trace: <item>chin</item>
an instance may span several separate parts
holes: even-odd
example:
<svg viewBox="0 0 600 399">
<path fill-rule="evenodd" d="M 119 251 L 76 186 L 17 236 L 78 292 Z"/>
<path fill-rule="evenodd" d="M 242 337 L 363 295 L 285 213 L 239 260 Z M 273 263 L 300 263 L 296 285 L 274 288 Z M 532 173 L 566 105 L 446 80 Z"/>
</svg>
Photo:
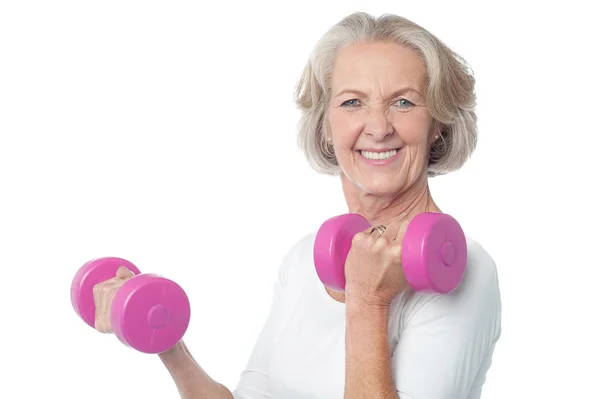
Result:
<svg viewBox="0 0 600 399">
<path fill-rule="evenodd" d="M 382 178 L 378 179 L 360 179 L 364 181 L 355 181 L 355 184 L 365 192 L 372 195 L 384 197 L 393 196 L 397 195 L 402 189 L 403 185 L 393 181 L 388 178 Z"/>
</svg>

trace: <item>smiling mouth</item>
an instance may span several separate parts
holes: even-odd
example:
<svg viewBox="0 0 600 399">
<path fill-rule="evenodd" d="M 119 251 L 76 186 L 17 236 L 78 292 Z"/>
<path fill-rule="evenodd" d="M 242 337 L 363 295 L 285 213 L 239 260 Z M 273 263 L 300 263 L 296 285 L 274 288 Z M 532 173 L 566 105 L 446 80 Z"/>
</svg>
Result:
<svg viewBox="0 0 600 399">
<path fill-rule="evenodd" d="M 386 151 L 368 151 L 360 150 L 359 153 L 364 157 L 368 159 L 375 160 L 384 160 L 389 159 L 395 156 L 399 150 L 399 149 L 400 148 Z"/>
</svg>

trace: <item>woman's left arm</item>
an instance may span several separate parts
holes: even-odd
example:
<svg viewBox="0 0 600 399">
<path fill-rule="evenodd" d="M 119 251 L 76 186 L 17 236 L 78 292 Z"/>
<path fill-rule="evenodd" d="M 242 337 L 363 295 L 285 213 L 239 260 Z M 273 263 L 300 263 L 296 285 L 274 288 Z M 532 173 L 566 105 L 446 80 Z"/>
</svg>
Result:
<svg viewBox="0 0 600 399">
<path fill-rule="evenodd" d="M 398 396 L 393 376 L 388 334 L 389 312 L 389 307 L 368 306 L 350 301 L 346 303 L 346 355 L 345 392 L 344 399 L 366 398 L 379 399 L 397 399 Z"/>
<path fill-rule="evenodd" d="M 501 306 L 496 266 L 488 253 L 475 242 L 470 243 L 466 273 L 458 288 L 447 295 L 417 295 L 402 307 L 402 315 L 392 305 L 393 299 L 408 286 L 399 261 L 401 257 L 401 241 L 391 237 L 402 237 L 404 228 L 391 223 L 381 237 L 369 230 L 355 236 L 345 264 L 346 332 L 345 399 L 364 398 L 399 399 L 459 399 L 477 396 L 485 380 L 485 375 L 491 363 L 491 357 L 500 334 Z M 398 341 L 394 348 L 390 348 L 389 323 L 390 317 L 399 317 L 404 321 L 398 331 Z"/>
</svg>

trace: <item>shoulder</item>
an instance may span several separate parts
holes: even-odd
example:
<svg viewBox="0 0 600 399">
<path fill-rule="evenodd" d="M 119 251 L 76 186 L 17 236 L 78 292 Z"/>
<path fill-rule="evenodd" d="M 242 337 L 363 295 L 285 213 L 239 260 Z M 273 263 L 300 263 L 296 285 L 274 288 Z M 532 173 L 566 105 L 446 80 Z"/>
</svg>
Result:
<svg viewBox="0 0 600 399">
<path fill-rule="evenodd" d="M 490 310 L 500 311 L 501 301 L 499 282 L 497 268 L 495 261 L 485 248 L 479 242 L 467 237 L 467 265 L 464 277 L 459 287 L 455 290 L 455 294 L 450 296 L 462 300 L 476 300 L 483 301 L 482 305 L 490 306 Z"/>
<path fill-rule="evenodd" d="M 487 250 L 477 241 L 471 238 L 467 238 L 467 265 L 463 279 L 460 284 L 450 298 L 476 298 L 499 303 L 500 299 L 499 283 L 496 263 Z"/>
<path fill-rule="evenodd" d="M 394 308 L 395 331 L 392 360 L 397 390 L 403 396 L 418 398 L 464 398 L 479 391 L 491 363 L 496 343 L 500 336 L 500 319 L 501 315 L 500 294 L 495 262 L 487 251 L 479 243 L 472 239 L 467 239 L 468 256 L 467 267 L 463 280 L 457 289 L 446 295 L 421 294 L 410 291 L 402 294 Z"/>
<path fill-rule="evenodd" d="M 298 282 L 304 276 L 306 277 L 309 270 L 306 266 L 312 264 L 313 260 L 312 260 L 314 244 L 316 233 L 307 233 L 295 241 L 287 250 L 284 256 L 279 269 L 279 274 L 280 278 L 284 284 L 291 278 Z"/>
</svg>

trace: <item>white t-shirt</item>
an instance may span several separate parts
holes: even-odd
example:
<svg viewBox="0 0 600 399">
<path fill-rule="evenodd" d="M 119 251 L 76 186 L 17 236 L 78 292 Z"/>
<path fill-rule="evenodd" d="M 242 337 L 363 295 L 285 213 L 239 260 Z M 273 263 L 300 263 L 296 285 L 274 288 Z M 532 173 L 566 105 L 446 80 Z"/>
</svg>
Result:
<svg viewBox="0 0 600 399">
<path fill-rule="evenodd" d="M 501 332 L 501 302 L 495 263 L 486 251 L 474 240 L 467 238 L 468 256 L 467 268 L 461 285 L 449 295 L 417 294 L 410 290 L 396 297 L 390 308 L 389 327 L 389 341 L 396 389 L 401 399 L 475 399 L 480 397 L 486 374 L 491 365 L 494 349 Z M 316 234 L 310 234 L 298 241 L 284 257 L 275 286 L 271 310 L 233 395 L 237 399 L 332 399 L 343 398 L 345 373 L 345 304 L 336 301 L 329 296 L 314 270 L 313 245 Z"/>
</svg>

